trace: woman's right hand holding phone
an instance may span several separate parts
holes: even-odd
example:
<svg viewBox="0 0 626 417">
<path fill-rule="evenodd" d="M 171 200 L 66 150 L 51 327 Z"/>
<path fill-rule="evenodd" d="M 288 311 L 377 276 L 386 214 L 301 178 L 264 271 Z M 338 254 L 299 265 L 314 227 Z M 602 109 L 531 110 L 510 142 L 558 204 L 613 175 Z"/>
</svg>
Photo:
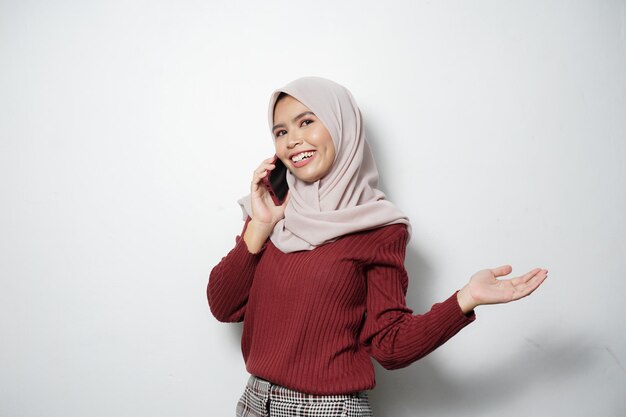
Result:
<svg viewBox="0 0 626 417">
<path fill-rule="evenodd" d="M 260 251 L 278 221 L 284 217 L 284 212 L 289 199 L 288 195 L 283 204 L 279 206 L 275 205 L 269 193 L 262 183 L 262 179 L 268 174 L 267 171 L 272 171 L 275 167 L 273 157 L 264 160 L 258 168 L 254 171 L 251 186 L 251 198 L 252 216 L 244 235 L 244 240 L 250 253 L 256 253 Z"/>
</svg>

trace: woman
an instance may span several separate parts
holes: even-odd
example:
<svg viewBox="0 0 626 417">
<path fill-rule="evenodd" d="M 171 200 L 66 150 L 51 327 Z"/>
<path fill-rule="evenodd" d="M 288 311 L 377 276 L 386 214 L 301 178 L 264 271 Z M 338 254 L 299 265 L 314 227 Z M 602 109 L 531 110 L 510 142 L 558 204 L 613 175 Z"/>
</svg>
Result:
<svg viewBox="0 0 626 417">
<path fill-rule="evenodd" d="M 404 302 L 408 281 L 404 263 L 405 251 L 410 232 L 409 219 L 378 190 L 378 173 L 363 131 L 360 112 L 350 92 L 334 82 L 316 77 L 307 77 L 296 80 L 273 93 L 269 107 L 269 120 L 275 142 L 276 155 L 287 166 L 288 198 L 281 206 L 275 206 L 261 179 L 276 166 L 268 158 L 254 171 L 250 195 L 240 201 L 246 222 L 234 248 L 211 271 L 207 293 L 211 310 L 218 320 L 227 322 L 244 321 L 242 349 L 247 369 L 252 375 L 237 407 L 237 416 L 372 416 L 366 392 L 375 385 L 371 356 L 388 369 L 401 368 L 428 354 L 475 319 L 473 309 L 479 305 L 509 302 L 530 294 L 545 280 L 548 271 L 537 268 L 520 277 L 509 280 L 496 280 L 512 271 L 510 266 L 483 270 L 473 275 L 468 284 L 423 315 L 414 315 Z"/>
</svg>

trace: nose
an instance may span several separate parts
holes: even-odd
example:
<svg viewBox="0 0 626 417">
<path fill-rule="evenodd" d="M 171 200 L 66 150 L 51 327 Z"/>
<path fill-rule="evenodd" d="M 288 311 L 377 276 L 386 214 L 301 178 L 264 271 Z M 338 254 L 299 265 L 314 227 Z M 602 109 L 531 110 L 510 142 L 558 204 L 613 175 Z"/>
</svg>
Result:
<svg viewBox="0 0 626 417">
<path fill-rule="evenodd" d="M 293 133 L 295 134 L 290 134 L 288 138 L 287 145 L 288 148 L 291 149 L 300 144 L 302 144 L 303 141 L 301 137 L 298 133 Z"/>
</svg>

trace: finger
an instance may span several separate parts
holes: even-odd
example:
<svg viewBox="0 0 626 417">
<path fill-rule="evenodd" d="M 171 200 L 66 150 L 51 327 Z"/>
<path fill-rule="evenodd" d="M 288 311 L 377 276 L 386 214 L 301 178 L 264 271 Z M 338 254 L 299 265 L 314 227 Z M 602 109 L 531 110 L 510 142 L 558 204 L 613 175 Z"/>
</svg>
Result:
<svg viewBox="0 0 626 417">
<path fill-rule="evenodd" d="M 548 271 L 544 269 L 541 269 L 527 281 L 513 286 L 515 289 L 515 299 L 523 298 L 533 293 L 548 277 Z M 510 281 L 513 283 L 514 279 Z"/>
<path fill-rule="evenodd" d="M 273 170 L 276 167 L 272 164 L 267 164 L 261 166 L 254 171 L 253 176 L 253 183 L 258 183 L 263 178 L 267 176 L 269 171 Z"/>
<path fill-rule="evenodd" d="M 491 269 L 491 272 L 497 277 L 505 276 L 511 273 L 513 268 L 509 265 L 504 265 L 499 267 Z"/>
<path fill-rule="evenodd" d="M 253 176 L 252 182 L 252 186 L 258 186 L 264 176 L 266 175 L 264 170 L 264 172 L 255 172 Z"/>
<path fill-rule="evenodd" d="M 536 268 L 532 270 L 521 276 L 511 279 L 512 284 L 514 285 L 518 285 L 523 284 L 527 282 L 535 276 L 543 271 L 545 271 L 540 268 Z"/>
<path fill-rule="evenodd" d="M 273 157 L 266 159 L 260 164 L 259 168 L 265 169 L 269 166 L 275 167 L 275 158 Z"/>
<path fill-rule="evenodd" d="M 547 277 L 547 270 L 542 270 L 535 275 L 527 282 L 516 287 L 515 288 L 515 294 L 514 298 L 519 299 L 527 296 L 531 294 L 544 282 Z"/>
<path fill-rule="evenodd" d="M 274 164 L 275 158 L 273 157 L 269 157 L 271 158 L 264 159 L 261 163 L 255 170 L 255 172 L 258 172 L 267 170 L 267 167 L 270 166 L 275 166 Z"/>
<path fill-rule="evenodd" d="M 256 174 L 265 174 L 268 170 L 270 171 L 274 169 L 275 167 L 275 165 L 270 163 L 265 164 L 265 163 L 261 165 L 253 172 Z"/>
</svg>

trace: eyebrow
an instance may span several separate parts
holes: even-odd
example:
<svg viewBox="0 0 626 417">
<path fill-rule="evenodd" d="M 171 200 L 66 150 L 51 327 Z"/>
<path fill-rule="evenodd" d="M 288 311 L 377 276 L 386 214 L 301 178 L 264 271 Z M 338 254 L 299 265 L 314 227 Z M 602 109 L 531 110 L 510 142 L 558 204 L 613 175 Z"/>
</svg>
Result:
<svg viewBox="0 0 626 417">
<path fill-rule="evenodd" d="M 315 116 L 315 114 L 311 111 L 306 111 L 299 114 L 291 120 L 293 121 L 291 122 L 295 122 L 299 119 L 303 117 L 308 115 L 312 115 Z M 278 123 L 280 124 L 277 124 L 272 127 L 272 131 L 280 127 L 284 127 L 286 126 L 282 123 Z"/>
</svg>

